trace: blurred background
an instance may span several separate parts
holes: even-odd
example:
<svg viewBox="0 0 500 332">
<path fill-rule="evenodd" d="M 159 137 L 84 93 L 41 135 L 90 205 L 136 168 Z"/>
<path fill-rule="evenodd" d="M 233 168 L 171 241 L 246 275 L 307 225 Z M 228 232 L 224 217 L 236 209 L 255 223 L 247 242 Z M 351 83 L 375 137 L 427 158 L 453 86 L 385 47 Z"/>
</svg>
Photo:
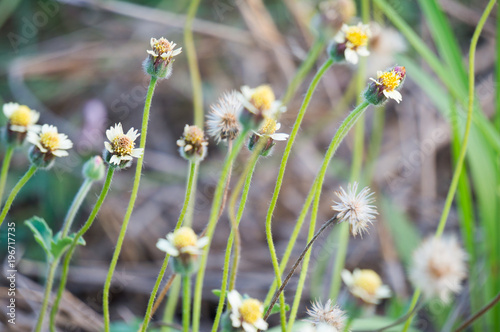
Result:
<svg viewBox="0 0 500 332">
<path fill-rule="evenodd" d="M 40 123 L 53 123 L 75 143 L 74 149 L 49 172 L 39 172 L 23 189 L 9 215 L 17 223 L 18 277 L 18 322 L 12 331 L 29 331 L 41 298 L 45 272 L 44 255 L 22 222 L 35 214 L 44 218 L 57 230 L 82 180 L 81 169 L 83 162 L 102 151 L 106 128 L 120 121 L 125 129 L 140 126 L 148 78 L 141 69 L 151 37 L 163 36 L 183 47 L 183 28 L 189 1 L 161 0 L 127 1 L 65 0 L 5 0 L 0 3 L 0 101 L 25 104 L 41 113 Z M 350 241 L 346 268 L 373 268 L 394 291 L 396 302 L 378 307 L 379 312 L 401 312 L 412 291 L 405 278 L 406 263 L 421 238 L 435 231 L 452 175 L 451 128 L 438 107 L 450 103 L 446 94 L 439 100 L 417 82 L 409 66 L 407 79 L 402 91 L 403 103 L 390 102 L 383 108 L 369 108 L 366 117 L 363 177 L 375 189 L 380 216 L 366 237 Z M 202 0 L 193 28 L 203 87 L 204 108 L 207 112 L 223 91 L 264 84 L 271 85 L 279 99 L 325 23 L 318 2 L 310 0 Z M 155 247 L 156 240 L 174 229 L 183 200 L 188 163 L 178 155 L 176 143 L 186 124 L 193 124 L 193 109 L 190 76 L 185 52 L 176 58 L 171 78 L 158 84 L 153 100 L 143 181 L 112 286 L 111 319 L 132 327 L 143 315 L 164 254 Z M 346 64 L 333 67 L 324 77 L 315 94 L 292 151 L 272 225 L 279 258 L 284 251 L 299 212 L 330 141 L 343 118 L 356 104 L 357 93 L 353 85 L 356 67 Z M 121 171 L 115 176 L 110 194 L 86 238 L 87 245 L 76 251 L 59 320 L 61 331 L 99 331 L 102 327 L 101 292 L 130 193 L 134 169 Z M 285 143 L 278 142 L 272 155 L 259 161 L 241 226 L 243 248 L 237 290 L 263 300 L 274 277 L 264 230 L 264 221 Z M 372 50 L 366 66 L 366 79 L 395 64 L 403 65 L 400 55 L 412 60 L 421 75 L 433 77 L 426 64 L 378 9 L 374 9 Z M 494 96 L 498 86 L 494 80 L 496 13 L 487 22 L 477 50 L 478 100 L 487 116 L 494 112 Z M 231 227 L 225 212 L 217 226 L 205 281 L 202 312 L 202 332 L 210 328 L 218 298 L 210 290 L 220 288 L 224 250 Z M 304 317 L 307 304 L 328 290 L 336 247 L 335 230 L 321 238 L 313 250 L 309 277 L 299 319 Z M 201 164 L 193 227 L 200 233 L 207 223 L 212 197 L 227 147 L 211 141 L 207 159 Z M 444 0 L 440 3 L 464 55 L 486 0 Z M 319 220 L 329 220 L 334 191 L 348 183 L 354 138 L 351 134 L 341 146 L 325 180 Z M 408 24 L 434 49 L 430 29 L 416 1 L 387 1 Z M 289 133 L 314 70 L 327 58 L 323 50 L 318 61 L 293 98 L 281 120 L 282 132 Z M 7 185 L 8 191 L 29 166 L 25 151 L 16 151 Z M 438 330 L 429 317 L 446 317 L 452 310 L 442 306 L 424 311 L 419 322 L 426 331 Z M 77 225 L 86 220 L 102 184 L 95 184 L 77 217 Z M 453 208 L 445 232 L 459 234 L 457 211 Z M 233 180 L 239 175 L 249 154 L 245 149 L 236 163 Z M 307 230 L 303 228 L 292 261 L 306 244 Z M 3 310 L 0 314 L 0 330 L 7 329 Z M 3 287 L 0 296 L 2 306 L 8 299 Z M 349 294 L 343 289 L 338 302 L 345 301 Z M 292 296 L 296 282 L 295 277 L 288 287 Z M 458 296 L 457 301 L 466 303 L 467 298 Z M 2 244 L 0 258 L 6 253 Z"/>
</svg>

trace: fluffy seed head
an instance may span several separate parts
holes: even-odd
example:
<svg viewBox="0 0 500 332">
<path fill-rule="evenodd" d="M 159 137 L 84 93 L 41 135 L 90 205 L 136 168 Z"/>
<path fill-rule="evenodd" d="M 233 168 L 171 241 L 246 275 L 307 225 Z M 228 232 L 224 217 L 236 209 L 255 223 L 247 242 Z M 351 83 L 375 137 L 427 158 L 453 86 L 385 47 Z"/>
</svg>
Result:
<svg viewBox="0 0 500 332">
<path fill-rule="evenodd" d="M 324 306 L 320 301 L 312 302 L 312 308 L 306 310 L 309 316 L 308 321 L 316 326 L 324 324 L 332 328 L 336 331 L 340 332 L 344 331 L 346 316 L 345 312 L 341 310 L 339 306 L 334 304 L 332 300 L 329 299 Z"/>
<path fill-rule="evenodd" d="M 427 239 L 415 250 L 410 271 L 410 279 L 415 287 L 419 287 L 427 298 L 437 297 L 446 303 L 449 302 L 453 293 L 459 293 L 462 288 L 462 281 L 467 277 L 467 270 L 466 263 L 467 255 L 464 250 L 460 247 L 457 241 L 454 237 L 438 238 L 432 237 Z"/>
<path fill-rule="evenodd" d="M 232 92 L 222 94 L 217 103 L 211 105 L 211 111 L 207 117 L 207 134 L 215 139 L 218 144 L 222 140 L 234 140 L 237 136 L 241 129 L 241 126 L 238 119 L 242 108 L 242 104 L 236 91 L 230 91 Z"/>
<path fill-rule="evenodd" d="M 375 206 L 370 204 L 374 202 L 373 193 L 370 192 L 369 187 L 365 187 L 358 195 L 357 193 L 358 183 L 354 182 L 351 186 L 351 184 L 348 185 L 347 193 L 341 186 L 339 191 L 337 191 L 336 194 L 340 201 L 334 201 L 334 205 L 332 205 L 332 209 L 338 213 L 337 218 L 340 222 L 348 222 L 350 225 L 350 229 L 353 236 L 357 236 L 358 233 L 366 232 L 369 225 L 378 213 Z"/>
</svg>

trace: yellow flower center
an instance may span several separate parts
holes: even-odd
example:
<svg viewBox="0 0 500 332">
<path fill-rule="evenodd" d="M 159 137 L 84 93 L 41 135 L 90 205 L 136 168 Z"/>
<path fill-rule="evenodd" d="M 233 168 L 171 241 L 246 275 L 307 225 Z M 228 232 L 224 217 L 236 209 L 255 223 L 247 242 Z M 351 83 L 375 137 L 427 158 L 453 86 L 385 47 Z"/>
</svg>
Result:
<svg viewBox="0 0 500 332">
<path fill-rule="evenodd" d="M 198 143 L 201 143 L 204 139 L 204 133 L 201 129 L 196 126 L 189 126 L 184 132 L 184 137 L 185 141 L 195 145 Z"/>
<path fill-rule="evenodd" d="M 187 227 L 182 227 L 180 228 L 174 232 L 173 243 L 174 246 L 179 249 L 184 248 L 190 246 L 195 246 L 197 242 L 197 236 L 191 228 Z"/>
<path fill-rule="evenodd" d="M 43 133 L 40 135 L 40 139 L 41 145 L 50 151 L 54 151 L 57 150 L 60 144 L 60 139 L 58 133 L 54 132 L 45 132 L 47 133 Z"/>
<path fill-rule="evenodd" d="M 262 85 L 254 89 L 254 90 L 251 96 L 250 101 L 257 109 L 262 111 L 270 109 L 272 104 L 275 100 L 275 96 L 272 88 L 268 85 Z"/>
<path fill-rule="evenodd" d="M 358 26 L 352 26 L 347 29 L 346 35 L 346 39 L 356 47 L 366 46 L 368 42 L 368 36 L 364 29 Z"/>
<path fill-rule="evenodd" d="M 274 119 L 267 117 L 266 117 L 265 121 L 260 131 L 262 134 L 271 135 L 275 133 L 277 128 L 277 123 Z"/>
<path fill-rule="evenodd" d="M 371 294 L 375 294 L 381 285 L 382 287 L 382 281 L 378 274 L 372 270 L 361 270 L 361 272 L 359 276 L 355 279 L 354 284 L 359 287 L 363 289 L 368 293 Z"/>
<path fill-rule="evenodd" d="M 12 125 L 23 126 L 27 127 L 27 126 L 31 124 L 32 117 L 30 108 L 24 105 L 21 105 L 17 110 L 13 112 L 9 120 Z"/>
<path fill-rule="evenodd" d="M 162 37 L 154 44 L 153 48 L 156 53 L 159 57 L 160 56 L 164 53 L 167 53 L 172 50 L 172 46 L 170 42 L 166 39 Z"/>
<path fill-rule="evenodd" d="M 261 302 L 255 299 L 247 299 L 245 300 L 244 300 L 239 309 L 239 311 L 244 321 L 248 323 L 253 324 L 257 322 L 262 317 Z"/>
<path fill-rule="evenodd" d="M 128 136 L 124 135 L 119 135 L 113 140 L 112 144 L 114 153 L 120 156 L 128 155 L 132 155 L 132 151 L 135 146 L 135 144 Z"/>
<path fill-rule="evenodd" d="M 400 85 L 401 81 L 401 77 L 398 73 L 394 71 L 389 71 L 391 72 L 386 72 L 381 75 L 378 79 L 378 80 L 382 86 L 384 86 L 385 91 L 392 91 L 398 87 Z"/>
</svg>

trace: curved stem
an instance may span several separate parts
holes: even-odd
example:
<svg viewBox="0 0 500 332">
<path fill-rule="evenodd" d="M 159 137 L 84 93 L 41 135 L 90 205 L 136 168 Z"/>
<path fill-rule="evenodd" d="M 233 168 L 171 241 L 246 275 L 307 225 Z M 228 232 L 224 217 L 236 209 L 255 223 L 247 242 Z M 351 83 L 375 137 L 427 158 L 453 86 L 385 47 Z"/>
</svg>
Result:
<svg viewBox="0 0 500 332">
<path fill-rule="evenodd" d="M 231 233 L 227 243 L 224 262 L 220 296 L 215 318 L 212 328 L 212 332 L 216 332 L 218 328 L 220 320 L 223 310 L 226 297 L 226 293 L 228 286 L 228 276 L 229 278 L 229 291 L 235 288 L 234 287 L 238 263 L 236 248 L 233 258 L 231 274 L 230 278 L 229 275 L 229 269 L 231 257 L 231 251 L 235 238 L 235 234 L 239 234 L 238 229 L 237 228 L 241 220 L 246 203 L 254 170 L 259 156 L 259 148 L 258 146 L 252 155 L 251 160 L 247 165 L 231 195 L 229 206 L 229 211 L 232 227 Z M 243 186 L 239 208 L 236 216 L 234 216 L 234 212 L 236 203 L 236 199 Z M 244 179 L 244 187 L 242 181 Z"/>
<path fill-rule="evenodd" d="M 61 237 L 66 237 L 68 233 L 74 219 L 83 201 L 87 195 L 92 185 L 93 181 L 87 178 L 83 182 L 79 190 L 75 196 L 69 209 L 64 220 L 62 230 Z"/>
<path fill-rule="evenodd" d="M 498 293 L 495 298 L 480 310 L 469 318 L 461 325 L 455 330 L 455 332 L 459 332 L 464 330 L 469 326 L 475 321 L 495 306 L 500 300 L 500 293 Z"/>
<path fill-rule="evenodd" d="M 244 130 L 236 140 L 230 154 L 228 154 L 223 166 L 220 178 L 217 184 L 211 209 L 209 221 L 206 230 L 206 236 L 208 237 L 209 241 L 203 252 L 200 263 L 200 267 L 197 273 L 194 289 L 192 324 L 192 332 L 199 332 L 201 309 L 201 303 L 203 284 L 205 271 L 209 252 L 211 243 L 217 222 L 219 218 L 219 213 L 227 178 L 230 172 L 231 165 L 238 154 L 246 138 L 248 132 Z"/>
<path fill-rule="evenodd" d="M 333 65 L 334 62 L 330 57 L 318 71 L 312 81 L 308 89 L 289 138 L 282 159 L 275 187 L 269 208 L 266 217 L 266 236 L 269 247 L 273 267 L 275 274 L 278 288 L 281 284 L 281 275 L 280 268 L 272 236 L 272 229 L 271 224 L 278 197 L 282 184 L 286 165 L 294 142 L 308 106 L 315 90 L 323 74 Z M 280 296 L 280 314 L 282 331 L 286 331 L 286 314 L 284 304 L 284 297 L 282 293 Z"/>
<path fill-rule="evenodd" d="M 341 285 L 341 280 L 340 275 L 345 263 L 345 259 L 346 257 L 349 240 L 350 233 L 348 224 L 343 224 L 339 229 L 339 236 L 337 253 L 335 259 L 332 276 L 332 281 L 330 287 L 329 298 L 336 299 L 338 295 Z"/>
<path fill-rule="evenodd" d="M 151 311 L 150 317 L 151 316 L 152 317 L 156 312 L 161 303 L 175 280 L 177 276 L 175 273 L 170 276 L 160 294 L 156 300 Z"/>
<path fill-rule="evenodd" d="M 199 6 L 200 0 L 192 0 L 189 7 L 184 28 L 184 47 L 188 63 L 193 93 L 194 115 L 194 124 L 200 128 L 203 128 L 204 119 L 203 114 L 203 94 L 202 85 L 199 68 L 197 60 L 196 50 L 193 38 L 192 25 L 195 16 Z"/>
<path fill-rule="evenodd" d="M 183 325 L 183 332 L 189 332 L 190 322 L 190 311 L 191 293 L 190 295 L 191 287 L 191 280 L 189 274 L 186 274 L 183 278 L 183 313 L 182 317 Z"/>
<path fill-rule="evenodd" d="M 273 297 L 263 319 L 266 320 L 269 316 L 272 310 L 272 308 L 276 303 L 280 294 L 281 294 L 295 272 L 302 261 L 305 257 L 309 250 L 317 239 L 323 232 L 327 228 L 336 220 L 336 216 L 323 223 L 323 225 L 309 241 L 296 261 L 292 267 L 290 271 L 284 280 L 283 283 Z"/>
<path fill-rule="evenodd" d="M 63 269 L 61 275 L 58 291 L 51 310 L 50 319 L 50 328 L 51 332 L 55 332 L 55 322 L 58 309 L 66 284 L 69 270 L 69 266 L 72 256 L 80 238 L 84 235 L 91 226 L 97 215 L 109 191 L 114 172 L 114 168 L 110 167 L 107 172 L 106 179 L 98 199 L 87 220 L 80 230 L 76 234 L 71 245 L 66 254 L 63 264 Z"/>
<path fill-rule="evenodd" d="M 188 211 L 191 204 L 192 194 L 193 188 L 195 184 L 196 175 L 198 170 L 198 162 L 190 162 L 189 174 L 186 186 L 186 191 L 183 206 L 179 218 L 175 227 L 176 231 L 182 224 L 186 215 L 186 211 Z M 152 313 L 153 305 L 155 305 L 155 299 L 160 285 L 165 273 L 170 255 L 167 254 L 164 260 L 158 276 L 155 283 L 149 299 L 147 308 L 140 331 L 146 331 L 153 314 Z M 167 284 L 169 288 L 171 286 Z"/>
<path fill-rule="evenodd" d="M 121 250 L 130 218 L 133 211 L 139 188 L 145 152 L 145 148 L 147 135 L 149 116 L 151 103 L 157 79 L 158 78 L 152 76 L 150 82 L 147 93 L 143 114 L 141 133 L 140 148 L 143 149 L 143 154 L 137 161 L 134 181 L 131 195 L 124 219 L 110 265 L 104 286 L 103 293 L 103 305 L 104 331 L 109 332 L 110 325 L 109 308 L 109 290 L 111 282 Z"/>
<path fill-rule="evenodd" d="M 36 325 L 34 329 L 35 332 L 39 332 L 42 330 L 45 314 L 47 310 L 51 292 L 55 274 L 58 266 L 59 259 L 55 259 L 50 263 L 48 272 L 42 304 L 38 317 Z"/>
<path fill-rule="evenodd" d="M 16 196 L 20 190 L 33 175 L 36 171 L 38 166 L 32 165 L 24 175 L 17 183 L 9 195 L 3 207 L 2 212 L 0 216 L 0 226 L 1 226 L 6 217 L 7 214 Z"/>
<path fill-rule="evenodd" d="M 13 145 L 8 145 L 8 146 L 5 152 L 4 159 L 2 163 L 2 166 L 0 176 L 0 207 L 3 200 L 3 194 L 5 187 L 7 176 L 11 161 L 14 150 L 14 149 Z"/>
<path fill-rule="evenodd" d="M 416 312 L 414 309 L 415 308 L 417 304 L 421 293 L 420 289 L 416 289 L 413 295 L 412 299 L 408 312 L 412 313 L 406 318 L 406 322 L 402 331 L 404 332 L 408 331 L 409 328 L 411 324 L 412 319 Z"/>
</svg>

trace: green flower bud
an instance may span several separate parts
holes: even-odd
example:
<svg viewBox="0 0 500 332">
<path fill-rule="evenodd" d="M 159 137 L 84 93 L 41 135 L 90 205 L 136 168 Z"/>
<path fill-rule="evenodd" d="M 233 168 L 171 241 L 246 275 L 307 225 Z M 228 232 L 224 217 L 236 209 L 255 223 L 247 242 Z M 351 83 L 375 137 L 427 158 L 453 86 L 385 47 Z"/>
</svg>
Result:
<svg viewBox="0 0 500 332">
<path fill-rule="evenodd" d="M 174 49 L 176 44 L 162 37 L 161 39 L 151 38 L 150 42 L 152 49 L 147 51 L 148 57 L 144 60 L 143 65 L 145 72 L 150 75 L 157 78 L 162 79 L 166 79 L 170 76 L 172 71 L 173 57 L 180 54 L 183 48 Z"/>
<path fill-rule="evenodd" d="M 97 181 L 101 180 L 104 176 L 105 172 L 105 166 L 103 160 L 100 156 L 95 156 L 91 158 L 84 164 L 82 172 L 85 178 L 93 181 Z"/>
</svg>

